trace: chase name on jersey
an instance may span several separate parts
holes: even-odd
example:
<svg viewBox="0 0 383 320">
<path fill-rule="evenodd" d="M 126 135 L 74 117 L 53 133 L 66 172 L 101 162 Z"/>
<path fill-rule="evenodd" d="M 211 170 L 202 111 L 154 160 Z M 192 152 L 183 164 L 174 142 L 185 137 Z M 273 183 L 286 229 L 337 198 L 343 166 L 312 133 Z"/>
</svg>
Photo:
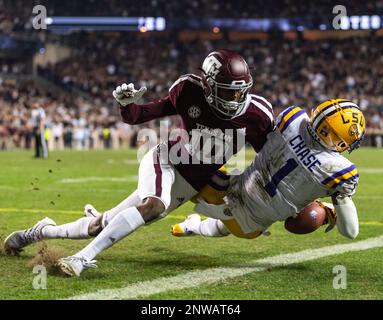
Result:
<svg viewBox="0 0 383 320">
<path fill-rule="evenodd" d="M 303 165 L 311 172 L 313 172 L 313 167 L 321 165 L 321 162 L 317 159 L 315 155 L 310 152 L 310 148 L 305 144 L 304 140 L 301 135 L 298 134 L 289 141 L 289 143 L 292 148 L 298 159 L 300 159 Z"/>
</svg>

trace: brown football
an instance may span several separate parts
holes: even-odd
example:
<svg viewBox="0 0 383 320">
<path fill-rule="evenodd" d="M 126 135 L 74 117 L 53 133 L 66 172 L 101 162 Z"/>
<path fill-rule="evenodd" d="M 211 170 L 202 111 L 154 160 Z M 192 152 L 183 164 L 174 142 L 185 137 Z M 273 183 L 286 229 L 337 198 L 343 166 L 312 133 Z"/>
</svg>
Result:
<svg viewBox="0 0 383 320">
<path fill-rule="evenodd" d="M 300 211 L 295 218 L 291 217 L 285 220 L 285 229 L 292 233 L 297 234 L 305 234 L 310 233 L 318 229 L 323 223 L 326 218 L 326 210 L 317 203 L 316 202 L 312 202 Z"/>
</svg>

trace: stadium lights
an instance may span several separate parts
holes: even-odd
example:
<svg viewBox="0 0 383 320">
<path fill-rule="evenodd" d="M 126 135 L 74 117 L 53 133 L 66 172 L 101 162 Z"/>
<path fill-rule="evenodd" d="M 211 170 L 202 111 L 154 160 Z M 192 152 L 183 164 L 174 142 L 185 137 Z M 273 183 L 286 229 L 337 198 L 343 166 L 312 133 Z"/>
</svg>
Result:
<svg viewBox="0 0 383 320">
<path fill-rule="evenodd" d="M 121 31 L 127 30 L 134 31 L 138 30 L 139 31 L 146 30 L 143 32 L 150 31 L 162 31 L 166 29 L 166 19 L 162 17 L 76 17 L 54 16 L 45 18 L 45 22 L 49 30 L 56 31 L 65 31 L 86 30 Z"/>
<path fill-rule="evenodd" d="M 260 31 L 280 30 L 285 32 L 290 31 L 321 30 L 329 30 L 334 29 L 327 17 L 323 17 L 320 21 L 314 21 L 310 18 L 274 18 L 270 19 L 266 18 L 258 19 L 245 18 L 237 19 L 230 18 L 222 19 L 176 19 L 167 20 L 163 17 L 63 17 L 46 17 L 45 22 L 49 30 L 56 31 L 98 30 L 103 31 L 138 31 L 142 32 L 151 31 L 164 31 L 165 29 L 180 30 L 210 30 L 214 33 L 219 33 L 224 29 L 237 30 Z M 340 21 L 340 30 L 361 30 L 378 29 L 382 27 L 382 17 L 377 15 L 370 16 L 365 15 L 361 16 L 343 16 Z"/>
<path fill-rule="evenodd" d="M 380 16 L 375 15 L 371 16 L 364 15 L 362 16 L 344 16 L 341 18 L 340 25 L 340 29 L 345 30 L 351 30 L 349 29 L 358 30 L 364 30 L 377 29 L 381 28 L 382 24 L 382 20 Z"/>
<path fill-rule="evenodd" d="M 53 19 L 51 17 L 47 17 L 45 20 L 45 24 L 50 25 L 53 23 Z"/>
</svg>

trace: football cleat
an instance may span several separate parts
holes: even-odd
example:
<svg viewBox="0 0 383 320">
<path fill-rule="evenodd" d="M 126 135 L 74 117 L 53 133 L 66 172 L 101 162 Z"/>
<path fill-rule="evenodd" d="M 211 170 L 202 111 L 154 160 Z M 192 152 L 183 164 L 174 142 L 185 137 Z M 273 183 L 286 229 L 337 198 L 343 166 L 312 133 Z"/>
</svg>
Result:
<svg viewBox="0 0 383 320">
<path fill-rule="evenodd" d="M 42 240 L 41 232 L 43 228 L 49 225 L 56 226 L 56 223 L 50 218 L 47 217 L 42 220 L 38 222 L 32 227 L 28 229 L 13 232 L 5 239 L 4 244 L 4 250 L 7 255 L 18 255 L 22 251 L 24 247 Z"/>
<path fill-rule="evenodd" d="M 182 222 L 178 224 L 171 226 L 171 234 L 174 236 L 179 237 L 190 236 L 197 235 L 192 231 L 201 221 L 201 217 L 197 214 L 191 214 Z"/>
<path fill-rule="evenodd" d="M 82 257 L 73 256 L 69 256 L 64 258 L 59 259 L 57 264 L 61 271 L 67 275 L 70 276 L 75 276 L 79 277 L 82 271 L 86 268 L 97 268 L 96 262 L 98 261 L 94 260 L 89 261 Z"/>
<path fill-rule="evenodd" d="M 84 208 L 84 215 L 87 217 L 92 217 L 96 218 L 102 215 L 102 214 L 95 209 L 91 204 L 86 204 Z"/>
</svg>

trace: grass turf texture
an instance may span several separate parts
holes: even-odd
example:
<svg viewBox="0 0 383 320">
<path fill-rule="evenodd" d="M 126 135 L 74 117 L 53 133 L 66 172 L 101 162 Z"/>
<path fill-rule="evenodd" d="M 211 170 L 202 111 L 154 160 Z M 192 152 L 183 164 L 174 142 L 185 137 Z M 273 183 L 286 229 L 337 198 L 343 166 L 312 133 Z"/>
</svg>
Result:
<svg viewBox="0 0 383 320">
<path fill-rule="evenodd" d="M 237 265 L 274 255 L 337 244 L 352 242 L 333 231 L 325 235 L 324 228 L 305 236 L 293 235 L 284 230 L 283 223 L 276 223 L 269 229 L 273 235 L 252 240 L 237 239 L 231 236 L 224 238 L 175 238 L 170 235 L 170 225 L 181 220 L 191 212 L 192 204 L 186 204 L 160 221 L 142 228 L 97 257 L 100 268 L 87 271 L 79 278 L 67 278 L 54 274 L 48 276 L 47 290 L 34 290 L 32 284 L 34 275 L 30 267 L 31 261 L 39 251 L 39 246 L 30 246 L 18 257 L 0 256 L 0 299 L 50 299 L 63 298 L 103 289 L 120 288 L 134 283 L 206 268 Z M 81 217 L 84 204 L 91 203 L 102 211 L 115 205 L 135 189 L 136 183 L 134 178 L 137 174 L 136 150 L 119 151 L 53 152 L 47 161 L 33 159 L 30 152 L 0 152 L 0 235 L 3 239 L 10 232 L 31 226 L 48 215 L 59 224 L 69 222 Z M 203 285 L 193 289 L 172 291 L 148 297 L 155 299 L 362 299 L 383 299 L 382 263 L 383 249 L 373 249 L 361 252 L 354 252 L 252 274 L 213 284 Z M 358 208 L 361 225 L 358 241 L 383 234 L 383 168 L 382 164 L 383 150 L 365 148 L 356 151 L 349 156 L 360 170 L 360 184 L 354 199 Z M 88 240 L 53 240 L 46 243 L 54 252 L 67 255 L 73 254 L 87 244 Z M 332 286 L 334 265 L 344 265 L 347 269 L 348 286 L 346 290 L 335 290 Z M 65 179 L 89 178 L 90 177 L 105 177 L 104 181 L 95 179 L 81 182 L 64 183 Z M 248 151 L 248 161 L 252 157 Z M 128 177 L 123 182 L 120 177 Z"/>
</svg>

